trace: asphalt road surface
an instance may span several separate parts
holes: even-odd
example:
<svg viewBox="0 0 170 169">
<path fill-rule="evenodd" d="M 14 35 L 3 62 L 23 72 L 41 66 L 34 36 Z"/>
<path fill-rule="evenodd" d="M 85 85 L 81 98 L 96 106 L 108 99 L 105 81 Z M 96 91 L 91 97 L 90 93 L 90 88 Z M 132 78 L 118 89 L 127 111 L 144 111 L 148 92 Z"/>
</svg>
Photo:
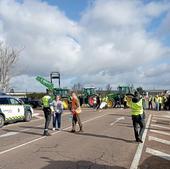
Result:
<svg viewBox="0 0 170 169">
<path fill-rule="evenodd" d="M 42 136 L 44 124 L 43 111 L 35 111 L 36 117 L 30 122 L 20 122 L 4 126 L 0 131 L 0 169 L 154 169 L 170 169 L 170 112 L 163 112 L 147 111 L 146 116 L 146 129 L 143 137 L 144 143 L 142 144 L 135 143 L 130 113 L 130 109 L 108 109 L 100 111 L 94 111 L 91 109 L 83 109 L 81 115 L 81 119 L 83 123 L 84 131 L 83 133 L 70 133 L 71 127 L 71 122 L 69 116 L 69 112 L 65 112 L 62 117 L 62 131 L 50 131 L 53 135 L 48 137 Z"/>
</svg>

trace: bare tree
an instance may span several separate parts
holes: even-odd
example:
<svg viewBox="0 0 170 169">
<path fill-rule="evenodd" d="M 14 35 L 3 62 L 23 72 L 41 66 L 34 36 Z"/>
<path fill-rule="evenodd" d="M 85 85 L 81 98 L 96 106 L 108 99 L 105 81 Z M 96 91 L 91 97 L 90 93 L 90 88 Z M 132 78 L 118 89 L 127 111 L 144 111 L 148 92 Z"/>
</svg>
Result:
<svg viewBox="0 0 170 169">
<path fill-rule="evenodd" d="M 83 87 L 84 86 L 80 83 L 77 83 L 73 85 L 72 90 L 77 91 L 81 91 Z"/>
<path fill-rule="evenodd" d="M 112 88 L 110 84 L 107 84 L 106 87 L 106 91 L 111 91 Z"/>
<path fill-rule="evenodd" d="M 19 55 L 19 51 L 17 51 L 14 49 L 8 46 L 3 42 L 0 42 L 0 90 L 4 91 L 5 93 L 9 88 L 9 84 L 11 77 L 11 71 L 13 67 L 14 63 L 15 65 L 16 60 Z"/>
</svg>

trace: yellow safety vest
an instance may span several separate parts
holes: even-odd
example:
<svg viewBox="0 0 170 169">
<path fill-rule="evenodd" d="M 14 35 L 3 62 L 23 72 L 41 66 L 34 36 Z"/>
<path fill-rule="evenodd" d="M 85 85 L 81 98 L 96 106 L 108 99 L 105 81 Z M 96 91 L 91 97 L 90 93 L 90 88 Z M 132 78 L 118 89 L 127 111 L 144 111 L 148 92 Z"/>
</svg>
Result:
<svg viewBox="0 0 170 169">
<path fill-rule="evenodd" d="M 155 102 L 158 103 L 158 99 L 159 101 L 158 97 L 155 97 Z"/>
<path fill-rule="evenodd" d="M 124 102 L 127 102 L 127 96 L 125 94 L 124 98 Z"/>
<path fill-rule="evenodd" d="M 51 97 L 47 95 L 43 97 L 42 100 L 43 107 L 48 108 L 46 107 L 50 107 Z"/>
<path fill-rule="evenodd" d="M 159 98 L 158 96 L 158 101 L 161 105 L 163 101 L 163 98 L 160 96 Z"/>
<path fill-rule="evenodd" d="M 149 99 L 149 101 L 152 101 L 152 96 L 150 96 Z"/>
<path fill-rule="evenodd" d="M 143 114 L 143 108 L 142 99 L 140 99 L 140 101 L 136 103 L 132 102 L 131 105 L 132 112 L 130 113 L 133 115 L 138 115 Z"/>
</svg>

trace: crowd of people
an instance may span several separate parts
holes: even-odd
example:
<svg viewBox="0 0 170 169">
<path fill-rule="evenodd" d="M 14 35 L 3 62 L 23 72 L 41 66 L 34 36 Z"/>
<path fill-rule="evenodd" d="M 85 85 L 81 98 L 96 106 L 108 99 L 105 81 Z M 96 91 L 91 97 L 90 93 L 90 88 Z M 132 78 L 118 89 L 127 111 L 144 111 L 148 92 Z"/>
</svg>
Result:
<svg viewBox="0 0 170 169">
<path fill-rule="evenodd" d="M 148 106 L 147 108 L 151 110 L 155 109 L 155 110 L 159 111 L 163 110 L 167 110 L 168 108 L 168 106 L 169 96 L 167 96 L 164 94 L 160 94 L 158 95 L 154 95 L 156 96 L 149 95 L 149 97 L 144 99 L 147 101 L 148 101 Z"/>
<path fill-rule="evenodd" d="M 125 95 L 123 99 L 121 97 L 117 99 L 117 105 L 121 106 L 123 104 L 125 109 L 126 108 L 131 108 L 131 112 L 132 120 L 136 142 L 142 143 L 142 137 L 145 127 L 145 110 L 148 109 L 154 109 L 158 111 L 159 111 L 166 108 L 166 103 L 169 99 L 164 95 L 162 94 L 154 96 L 148 95 L 150 96 L 142 96 L 136 91 L 134 95 L 130 100 L 130 102 L 127 95 Z M 45 120 L 45 124 L 43 136 L 48 136 L 52 135 L 48 132 L 50 123 L 51 121 L 51 117 L 53 117 L 53 130 L 61 130 L 61 118 L 63 111 L 63 103 L 60 96 L 56 96 L 55 100 L 52 101 L 52 99 L 50 95 L 48 90 L 47 89 L 47 94 L 42 98 L 43 108 Z M 77 132 L 83 132 L 83 127 L 80 116 L 81 110 L 81 108 L 79 100 L 75 92 L 72 93 L 70 108 L 72 119 L 72 128 L 70 132 L 76 133 L 76 124 L 78 123 L 79 127 L 79 131 Z M 107 99 L 106 97 L 102 98 L 98 95 L 94 98 L 94 104 L 93 108 L 96 110 L 101 109 L 107 105 L 103 106 L 100 106 L 104 103 L 107 103 Z M 140 128 L 140 130 L 138 130 L 138 129 L 138 124 Z"/>
</svg>

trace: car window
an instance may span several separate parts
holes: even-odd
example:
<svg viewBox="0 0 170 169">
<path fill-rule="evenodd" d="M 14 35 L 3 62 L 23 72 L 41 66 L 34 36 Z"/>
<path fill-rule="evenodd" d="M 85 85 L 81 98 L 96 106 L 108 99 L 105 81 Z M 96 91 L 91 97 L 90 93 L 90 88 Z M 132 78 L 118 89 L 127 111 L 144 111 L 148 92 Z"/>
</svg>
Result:
<svg viewBox="0 0 170 169">
<path fill-rule="evenodd" d="M 0 104 L 9 104 L 9 102 L 7 98 L 0 98 Z"/>
<path fill-rule="evenodd" d="M 11 104 L 14 105 L 20 105 L 20 102 L 18 100 L 11 98 L 9 99 Z"/>
</svg>

